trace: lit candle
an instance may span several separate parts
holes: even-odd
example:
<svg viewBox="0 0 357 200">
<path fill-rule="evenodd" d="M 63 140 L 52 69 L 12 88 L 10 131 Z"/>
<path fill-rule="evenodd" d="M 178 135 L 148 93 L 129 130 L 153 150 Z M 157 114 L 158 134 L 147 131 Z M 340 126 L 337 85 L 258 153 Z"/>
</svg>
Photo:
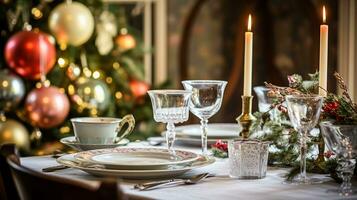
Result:
<svg viewBox="0 0 357 200">
<path fill-rule="evenodd" d="M 320 27 L 320 48 L 319 67 L 319 95 L 326 96 L 327 94 L 325 90 L 327 90 L 327 74 L 328 54 L 328 25 L 324 24 L 326 23 L 326 13 L 325 6 L 323 6 L 323 23 Z"/>
<path fill-rule="evenodd" d="M 249 15 L 248 20 L 248 30 L 249 31 L 245 32 L 245 44 L 244 63 L 244 85 L 243 96 L 251 96 L 252 80 L 252 66 L 253 46 L 253 32 L 251 32 L 251 23 L 252 25 L 251 19 L 251 15 Z"/>
</svg>

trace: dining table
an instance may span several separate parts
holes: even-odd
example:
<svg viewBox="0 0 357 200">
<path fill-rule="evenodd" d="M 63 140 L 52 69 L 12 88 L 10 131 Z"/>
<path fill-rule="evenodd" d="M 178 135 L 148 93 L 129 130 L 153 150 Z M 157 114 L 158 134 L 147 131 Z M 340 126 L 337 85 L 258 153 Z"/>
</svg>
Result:
<svg viewBox="0 0 357 200">
<path fill-rule="evenodd" d="M 131 180 L 121 179 L 120 182 L 121 187 L 126 193 L 144 197 L 156 199 L 185 200 L 195 200 L 199 199 L 212 200 L 246 199 L 255 200 L 286 200 L 299 199 L 303 200 L 332 199 L 357 199 L 357 195 L 345 197 L 340 196 L 336 193 L 329 191 L 338 189 L 340 185 L 325 175 L 312 174 L 316 176 L 326 177 L 326 182 L 320 184 L 304 185 L 300 185 L 284 184 L 284 175 L 288 172 L 289 168 L 283 168 L 269 167 L 265 178 L 259 179 L 242 180 L 229 177 L 229 161 L 226 157 L 225 159 L 216 158 L 216 162 L 210 165 L 190 171 L 176 178 L 187 178 L 202 173 L 209 173 L 213 175 L 196 184 L 186 185 L 179 185 L 164 187 L 146 191 L 141 191 L 134 188 L 134 184 L 146 182 L 149 180 Z M 42 172 L 43 168 L 58 165 L 55 158 L 49 155 L 47 156 L 39 156 L 25 157 L 21 158 L 21 164 L 28 168 L 47 175 L 80 181 L 94 186 L 100 184 L 98 183 L 105 178 L 91 175 L 81 170 L 69 168 L 50 172 Z M 180 149 L 189 150 L 195 152 L 201 152 L 200 148 L 180 146 L 175 146 L 176 149 Z M 147 146 L 151 146 L 146 142 L 134 142 L 127 145 L 140 147 Z M 356 181 L 353 185 L 357 186 Z"/>
</svg>

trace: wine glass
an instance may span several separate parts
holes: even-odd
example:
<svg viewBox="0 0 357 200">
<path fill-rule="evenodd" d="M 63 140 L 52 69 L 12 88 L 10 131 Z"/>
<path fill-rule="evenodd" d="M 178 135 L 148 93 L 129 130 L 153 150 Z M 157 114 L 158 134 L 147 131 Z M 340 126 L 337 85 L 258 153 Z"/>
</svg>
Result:
<svg viewBox="0 0 357 200">
<path fill-rule="evenodd" d="M 299 132 L 300 138 L 300 174 L 298 177 L 287 183 L 300 184 L 304 184 L 321 183 L 322 180 L 315 178 L 311 178 L 307 177 L 306 172 L 306 165 L 307 143 L 308 137 L 311 130 L 315 127 L 318 122 L 320 114 L 323 101 L 323 97 L 316 95 L 287 95 L 286 99 L 288 110 L 288 114 L 291 122 L 295 130 Z"/>
<path fill-rule="evenodd" d="M 221 106 L 225 87 L 227 83 L 226 81 L 210 80 L 187 80 L 182 82 L 185 89 L 192 92 L 189 104 L 190 111 L 195 115 L 201 120 L 201 129 L 202 151 L 202 155 L 207 155 L 207 127 L 208 119 L 212 116 L 217 113 Z"/>
<path fill-rule="evenodd" d="M 189 98 L 191 95 L 191 91 L 179 90 L 149 90 L 148 93 L 150 97 L 152 103 L 154 120 L 157 122 L 167 123 L 166 139 L 168 151 L 173 155 L 175 155 L 175 150 L 174 152 L 173 146 L 175 138 L 175 128 L 174 123 L 181 123 L 188 120 L 189 114 L 189 110 L 188 106 Z"/>
<path fill-rule="evenodd" d="M 258 106 L 259 112 L 266 112 L 270 110 L 273 103 L 273 99 L 268 96 L 269 88 L 268 88 L 264 86 L 257 86 L 253 88 L 257 96 L 258 100 Z"/>
<path fill-rule="evenodd" d="M 273 121 L 280 122 L 280 120 L 278 116 L 279 114 L 277 108 L 271 108 L 273 103 L 273 98 L 272 98 L 268 96 L 268 91 L 269 93 L 270 89 L 264 86 L 255 86 L 253 89 L 256 94 L 258 101 L 258 108 L 259 112 L 265 112 L 269 111 L 270 117 Z"/>
<path fill-rule="evenodd" d="M 338 175 L 343 181 L 338 190 L 332 190 L 338 193 L 342 196 L 349 196 L 357 191 L 352 189 L 351 178 L 353 174 L 355 166 L 356 160 L 354 159 L 357 155 L 356 150 L 355 152 L 349 138 L 342 133 L 340 126 L 336 125 L 329 121 L 325 121 L 320 123 L 321 132 L 323 136 L 325 143 L 329 150 L 336 154 L 338 162 L 338 166 L 337 169 Z"/>
</svg>

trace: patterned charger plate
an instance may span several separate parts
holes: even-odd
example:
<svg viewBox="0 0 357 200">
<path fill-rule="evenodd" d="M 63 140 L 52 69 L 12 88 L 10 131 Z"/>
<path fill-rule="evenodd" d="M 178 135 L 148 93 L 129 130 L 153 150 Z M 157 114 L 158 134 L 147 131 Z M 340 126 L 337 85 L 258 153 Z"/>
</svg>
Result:
<svg viewBox="0 0 357 200">
<path fill-rule="evenodd" d="M 102 165 L 89 164 L 85 162 L 78 161 L 74 156 L 76 154 L 67 154 L 57 159 L 57 162 L 68 167 L 78 169 L 93 175 L 98 176 L 105 176 L 114 177 L 112 176 L 128 179 L 150 179 L 169 178 L 173 178 L 185 173 L 191 170 L 207 166 L 215 162 L 215 158 L 209 157 L 199 156 L 198 159 L 186 165 L 177 165 L 171 166 L 165 169 L 147 170 L 137 170 L 109 169 Z"/>
<path fill-rule="evenodd" d="M 90 163 L 103 165 L 109 169 L 138 169 L 142 170 L 159 169 L 163 169 L 168 168 L 173 165 L 182 165 L 189 164 L 199 158 L 199 155 L 190 151 L 178 150 L 175 151 L 176 155 L 172 156 L 167 149 L 159 148 L 137 148 L 123 148 L 103 149 L 80 152 L 74 155 L 75 158 L 80 161 Z"/>
</svg>

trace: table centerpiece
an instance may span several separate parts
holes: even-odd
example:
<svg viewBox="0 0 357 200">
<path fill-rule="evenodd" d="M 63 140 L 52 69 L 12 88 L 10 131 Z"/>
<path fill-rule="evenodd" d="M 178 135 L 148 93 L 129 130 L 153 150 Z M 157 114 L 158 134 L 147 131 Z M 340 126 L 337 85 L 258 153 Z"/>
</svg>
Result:
<svg viewBox="0 0 357 200">
<path fill-rule="evenodd" d="M 295 94 L 295 95 L 304 94 L 316 94 L 319 88 L 318 83 L 318 73 L 309 74 L 309 79 L 303 80 L 302 76 L 297 74 L 288 76 L 289 86 L 285 87 L 274 85 L 270 83 L 265 83 L 269 91 L 267 95 L 273 100 L 269 110 L 262 112 L 255 112 L 254 115 L 257 119 L 253 124 L 251 128 L 253 133 L 259 137 L 260 139 L 272 141 L 272 147 L 269 157 L 269 164 L 285 167 L 292 167 L 292 170 L 285 176 L 289 180 L 293 178 L 299 173 L 299 163 L 296 161 L 299 155 L 297 149 L 298 142 L 297 133 L 293 128 L 290 122 L 288 121 L 287 110 L 285 102 L 285 96 Z M 353 102 L 349 94 L 347 87 L 342 78 L 337 72 L 334 75 L 342 92 L 341 95 L 327 92 L 323 105 L 320 121 L 333 121 L 333 124 L 341 126 L 341 132 L 350 138 L 354 151 L 356 150 L 357 136 L 356 132 L 357 128 L 357 107 L 355 102 Z M 311 132 L 311 138 L 308 142 L 308 155 L 310 155 L 307 160 L 307 171 L 315 173 L 329 173 L 333 178 L 339 182 L 341 181 L 338 177 L 336 173 L 337 162 L 332 152 L 326 151 L 324 142 L 320 133 L 316 130 Z M 276 110 L 274 118 L 271 114 L 272 110 Z M 317 155 L 312 155 L 314 151 L 318 151 Z"/>
</svg>

